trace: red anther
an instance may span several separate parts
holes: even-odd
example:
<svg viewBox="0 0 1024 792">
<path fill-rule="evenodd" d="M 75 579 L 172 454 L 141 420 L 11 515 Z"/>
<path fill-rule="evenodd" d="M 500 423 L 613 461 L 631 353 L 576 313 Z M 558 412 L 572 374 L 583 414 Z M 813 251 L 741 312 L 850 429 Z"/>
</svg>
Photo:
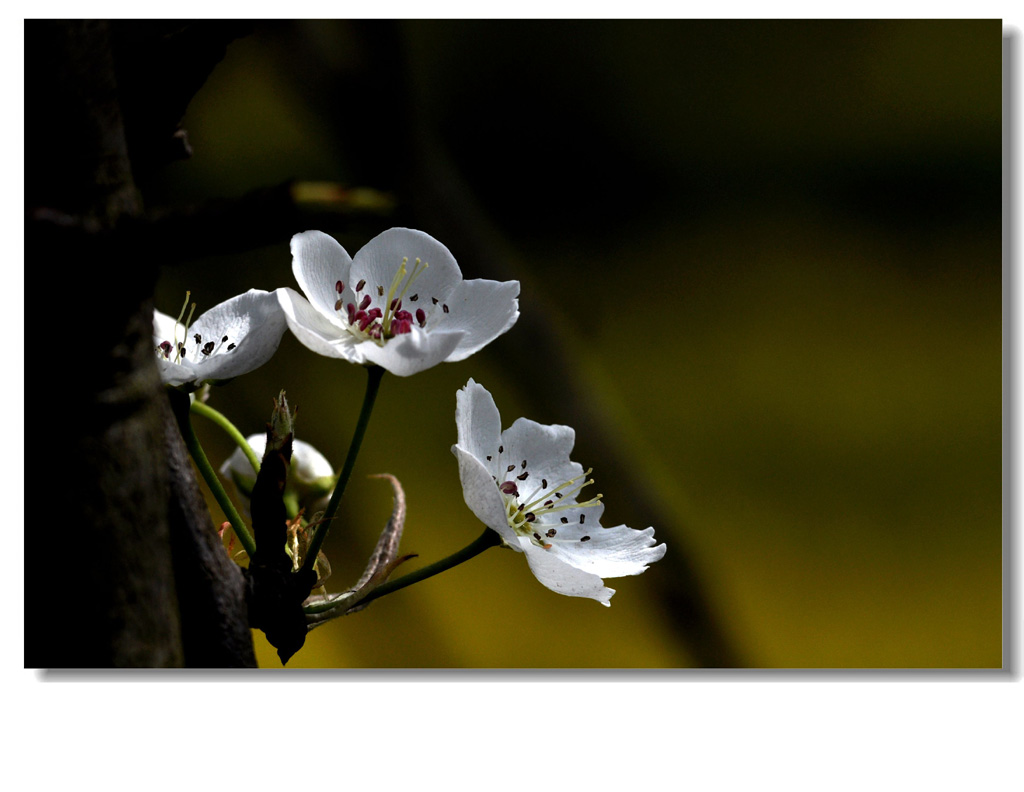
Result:
<svg viewBox="0 0 1024 792">
<path fill-rule="evenodd" d="M 518 496 L 518 489 L 516 483 L 512 481 L 507 481 L 499 485 L 499 490 L 505 494 L 513 495 Z"/>
<path fill-rule="evenodd" d="M 364 311 L 371 303 L 371 297 L 367 294 L 362 300 L 359 305 L 359 309 Z"/>
<path fill-rule="evenodd" d="M 346 307 L 347 308 L 348 318 L 350 324 L 354 324 L 356 320 L 355 318 L 356 312 L 355 305 L 352 303 L 348 303 Z"/>
<path fill-rule="evenodd" d="M 366 312 L 367 316 L 372 319 L 377 319 L 382 316 L 382 312 L 380 308 L 375 307 Z"/>
<path fill-rule="evenodd" d="M 339 295 L 340 294 L 342 293 L 344 289 L 344 285 L 343 281 L 339 280 L 338 280 L 335 285 L 336 291 Z"/>
<path fill-rule="evenodd" d="M 168 341 L 163 341 L 159 347 L 162 351 L 165 358 L 168 358 L 170 353 L 172 349 L 172 344 Z"/>
<path fill-rule="evenodd" d="M 411 332 L 411 323 L 407 320 L 397 320 L 391 322 L 391 334 L 394 335 L 406 334 Z"/>
<path fill-rule="evenodd" d="M 391 301 L 390 307 L 392 311 L 398 311 L 401 307 L 401 299 L 396 298 Z"/>
<path fill-rule="evenodd" d="M 412 322 L 413 317 L 408 311 L 403 310 L 397 310 L 394 314 L 394 318 L 400 321 Z"/>
<path fill-rule="evenodd" d="M 423 309 L 417 309 L 415 316 L 417 321 L 421 327 L 425 327 L 425 321 L 426 317 L 425 313 Z"/>
</svg>

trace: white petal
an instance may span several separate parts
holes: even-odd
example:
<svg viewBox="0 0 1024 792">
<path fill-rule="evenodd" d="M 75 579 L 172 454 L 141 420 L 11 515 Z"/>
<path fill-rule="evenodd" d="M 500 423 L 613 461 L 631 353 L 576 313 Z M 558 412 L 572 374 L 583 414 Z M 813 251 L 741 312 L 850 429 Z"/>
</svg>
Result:
<svg viewBox="0 0 1024 792">
<path fill-rule="evenodd" d="M 162 382 L 173 387 L 176 387 L 196 381 L 197 373 L 193 365 L 188 361 L 176 363 L 171 359 L 164 359 L 161 354 L 157 354 L 157 363 Z M 171 358 L 175 355 L 172 351 Z"/>
<path fill-rule="evenodd" d="M 291 485 L 293 476 L 303 483 L 310 483 L 324 477 L 334 476 L 334 472 L 330 463 L 312 444 L 294 438 L 289 482 Z M 256 474 L 242 448 L 237 447 L 219 469 L 223 476 L 230 477 L 234 474 L 251 477 Z M 246 438 L 248 444 L 258 458 L 262 458 L 266 447 L 266 433 L 258 433 Z"/>
<path fill-rule="evenodd" d="M 531 570 L 539 582 L 553 591 L 568 596 L 585 597 L 594 599 L 609 607 L 614 590 L 604 586 L 601 577 L 569 565 L 552 553 L 523 539 L 522 546 Z"/>
<path fill-rule="evenodd" d="M 189 328 L 189 335 L 194 346 L 203 346 L 194 341 L 195 334 L 202 335 L 203 344 L 213 341 L 216 347 L 210 355 L 193 357 L 197 372 L 203 380 L 226 380 L 251 371 L 265 363 L 277 349 L 286 327 L 286 321 L 275 293 L 254 289 L 221 303 L 200 316 Z"/>
<path fill-rule="evenodd" d="M 520 285 L 518 281 L 501 282 L 488 280 L 473 280 L 461 282 L 447 299 L 448 313 L 437 317 L 438 326 L 448 330 L 460 329 L 466 332 L 457 348 L 448 358 L 448 362 L 460 361 L 475 353 L 512 327 L 519 317 L 518 300 Z"/>
<path fill-rule="evenodd" d="M 570 524 L 571 530 L 560 532 L 559 536 L 563 541 L 553 542 L 551 552 L 574 567 L 602 577 L 619 577 L 642 574 L 648 565 L 663 558 L 667 548 L 665 544 L 656 545 L 653 526 L 643 530 L 635 530 L 624 525 L 604 528 L 594 522 L 589 525 Z M 591 538 L 585 542 L 578 541 L 583 535 Z"/>
<path fill-rule="evenodd" d="M 417 258 L 427 266 L 407 289 L 402 307 L 414 313 L 417 307 L 422 307 L 428 313 L 436 306 L 445 304 L 450 293 L 463 278 L 454 258 L 445 246 L 425 233 L 414 229 L 392 228 L 375 237 L 356 253 L 350 276 L 355 280 L 366 279 L 366 285 L 362 293 L 371 295 L 372 304 L 384 310 L 388 307 L 388 295 L 392 282 L 404 258 L 409 277 L 413 272 Z M 401 285 L 394 297 L 402 291 Z M 415 294 L 417 301 L 410 300 Z"/>
<path fill-rule="evenodd" d="M 473 454 L 455 444 L 452 449 L 458 460 L 460 478 L 466 503 L 480 521 L 495 531 L 514 549 L 521 550 L 517 535 L 508 524 L 504 502 L 490 473 Z"/>
<path fill-rule="evenodd" d="M 536 495 L 562 487 L 568 502 L 576 501 L 576 496 L 569 494 L 571 490 L 583 483 L 583 467 L 569 459 L 575 440 L 575 432 L 571 427 L 560 425 L 545 425 L 520 417 L 501 435 L 505 453 L 501 454 L 499 481 L 508 480 L 528 472 L 528 478 L 518 481 L 518 488 L 524 497 L 539 489 Z M 570 479 L 579 479 L 573 484 L 564 486 Z M 585 490 L 582 496 L 584 500 L 591 496 Z M 515 466 L 512 471 L 506 472 L 509 465 Z M 521 466 L 525 459 L 526 467 Z"/>
<path fill-rule="evenodd" d="M 174 345 L 176 341 L 182 341 L 184 333 L 184 326 L 179 324 L 176 319 L 157 310 L 154 310 L 154 333 L 155 345 L 157 346 L 164 341 L 167 341 Z"/>
<path fill-rule="evenodd" d="M 293 442 L 292 472 L 302 483 L 310 483 L 322 478 L 334 476 L 334 470 L 330 462 L 312 445 L 296 438 Z"/>
<path fill-rule="evenodd" d="M 345 329 L 333 323 L 316 309 L 301 295 L 289 288 L 282 288 L 277 290 L 278 299 L 288 327 L 296 338 L 305 346 L 316 353 L 326 356 L 344 359 L 359 364 L 366 362 L 360 350 L 355 337 Z"/>
<path fill-rule="evenodd" d="M 156 354 L 158 368 L 163 383 L 174 387 L 193 382 L 196 377 L 196 370 L 189 361 L 174 362 L 177 356 L 177 344 L 185 339 L 184 326 L 178 323 L 176 319 L 157 310 L 154 310 L 154 346 Z M 159 348 L 164 341 L 170 343 L 172 348 L 167 358 Z"/>
<path fill-rule="evenodd" d="M 498 449 L 501 444 L 501 435 L 500 414 L 490 393 L 481 385 L 470 379 L 465 387 L 457 392 L 456 422 L 457 426 L 457 444 L 474 456 L 487 469 L 494 475 L 498 469 Z"/>
<path fill-rule="evenodd" d="M 339 298 L 350 303 L 354 298 L 354 287 L 349 284 L 352 261 L 345 249 L 333 238 L 319 231 L 307 231 L 293 236 L 290 244 L 293 274 L 310 303 L 328 318 L 336 315 L 335 304 Z M 339 279 L 346 287 L 340 296 L 335 289 Z"/>
<path fill-rule="evenodd" d="M 365 342 L 359 350 L 366 360 L 381 366 L 393 374 L 400 376 L 408 376 L 432 367 L 444 361 L 457 345 L 462 337 L 462 332 L 427 332 L 418 327 L 413 327 L 410 332 L 396 336 L 386 341 L 382 347 L 372 342 Z"/>
<path fill-rule="evenodd" d="M 241 448 L 236 447 L 232 453 L 219 468 L 221 475 L 230 478 L 232 473 L 250 477 L 255 476 L 255 471 Z M 258 458 L 262 458 L 265 450 L 266 440 L 266 435 L 262 433 L 250 435 L 246 439 L 248 444 Z"/>
</svg>

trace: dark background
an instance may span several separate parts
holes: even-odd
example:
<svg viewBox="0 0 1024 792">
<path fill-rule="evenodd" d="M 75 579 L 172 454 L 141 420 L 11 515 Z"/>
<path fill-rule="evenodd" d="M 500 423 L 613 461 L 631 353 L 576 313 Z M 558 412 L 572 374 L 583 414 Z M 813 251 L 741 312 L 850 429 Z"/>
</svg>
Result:
<svg viewBox="0 0 1024 792">
<path fill-rule="evenodd" d="M 614 580 L 612 608 L 553 594 L 532 578 L 522 557 L 497 550 L 313 632 L 290 666 L 672 667 L 715 664 L 715 656 L 757 667 L 999 667 L 1001 660 L 1001 26 L 997 21 L 720 22 L 664 21 L 568 21 L 266 22 L 233 43 L 184 116 L 194 156 L 140 181 L 148 210 L 233 197 L 290 179 L 374 188 L 394 199 L 390 213 L 328 216 L 319 225 L 352 252 L 392 224 L 419 227 L 449 246 L 467 276 L 520 279 L 522 320 L 508 335 L 467 361 L 439 366 L 412 378 L 386 377 L 338 526 L 324 546 L 334 567 L 333 592 L 353 583 L 391 509 L 388 486 L 363 475 L 390 471 L 405 483 L 410 511 L 403 547 L 426 564 L 471 542 L 481 528 L 464 503 L 453 456 L 455 391 L 471 376 L 493 392 L 506 426 L 521 415 L 578 428 L 577 460 L 594 471 L 610 524 L 654 525 L 669 554 L 641 577 Z M 263 368 L 214 393 L 211 401 L 248 434 L 261 430 L 280 387 L 300 406 L 298 434 L 341 465 L 366 379 L 358 368 L 314 355 L 287 335 L 277 356 Z M 156 305 L 173 314 L 189 288 L 201 311 L 248 288 L 294 287 L 287 239 L 240 254 L 214 253 L 162 272 Z M 210 425 L 197 426 L 217 465 L 231 448 Z M 687 606 L 703 601 L 714 635 L 695 630 Z M 260 665 L 280 665 L 260 635 Z"/>
</svg>

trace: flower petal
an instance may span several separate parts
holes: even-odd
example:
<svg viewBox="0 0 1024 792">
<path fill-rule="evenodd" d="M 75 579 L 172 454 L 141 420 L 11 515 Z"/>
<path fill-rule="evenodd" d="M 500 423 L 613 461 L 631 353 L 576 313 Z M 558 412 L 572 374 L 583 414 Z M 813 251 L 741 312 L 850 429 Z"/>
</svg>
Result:
<svg viewBox="0 0 1024 792">
<path fill-rule="evenodd" d="M 455 350 L 448 358 L 448 362 L 460 361 L 470 356 L 510 329 L 519 318 L 518 299 L 520 285 L 518 281 L 501 282 L 480 279 L 461 282 L 448 297 L 447 302 L 450 311 L 442 316 L 444 324 L 438 326 L 448 330 L 462 330 L 466 333 Z"/>
<path fill-rule="evenodd" d="M 493 476 L 498 470 L 498 449 L 501 444 L 501 434 L 500 415 L 492 396 L 486 389 L 471 378 L 465 387 L 456 393 L 457 401 L 456 416 L 458 445 L 476 458 Z"/>
<path fill-rule="evenodd" d="M 316 353 L 326 356 L 344 359 L 354 363 L 361 364 L 365 362 L 365 358 L 360 350 L 355 337 L 348 331 L 334 324 L 314 307 L 301 295 L 289 288 L 277 289 L 278 300 L 288 327 L 296 338 L 305 346 Z"/>
<path fill-rule="evenodd" d="M 198 333 L 206 343 L 215 342 L 215 349 L 208 355 L 190 356 L 195 362 L 197 372 L 203 380 L 226 380 L 254 370 L 268 361 L 277 349 L 286 327 L 286 321 L 275 293 L 253 289 L 217 305 L 199 317 L 190 327 L 186 345 L 199 346 L 193 338 Z"/>
<path fill-rule="evenodd" d="M 433 306 L 445 304 L 452 291 L 462 279 L 462 274 L 454 258 L 445 246 L 424 232 L 406 228 L 392 228 L 376 236 L 356 253 L 350 277 L 366 281 L 365 293 L 370 295 L 374 305 L 385 310 L 391 284 L 404 258 L 409 275 L 413 273 L 417 258 L 427 266 L 409 287 L 404 299 L 404 305 L 407 309 L 412 306 L 411 297 L 415 294 L 418 303 L 428 310 Z"/>
<path fill-rule="evenodd" d="M 568 596 L 585 597 L 595 599 L 607 607 L 615 590 L 604 586 L 601 577 L 570 565 L 549 551 L 535 545 L 523 538 L 521 544 L 531 570 L 540 583 L 553 591 Z"/>
<path fill-rule="evenodd" d="M 647 565 L 660 560 L 668 549 L 665 544 L 656 545 L 653 526 L 643 530 L 636 530 L 624 525 L 605 528 L 588 518 L 589 525 L 571 524 L 559 535 L 572 541 L 553 542 L 551 552 L 578 569 L 603 577 L 620 577 L 640 574 L 647 570 Z M 584 536 L 590 536 L 584 543 L 578 540 Z"/>
<path fill-rule="evenodd" d="M 197 372 L 191 362 L 186 360 L 179 363 L 163 358 L 159 353 L 156 359 L 162 382 L 166 385 L 175 387 L 194 382 L 197 377 Z M 172 359 L 174 355 L 172 351 L 171 355 Z"/>
<path fill-rule="evenodd" d="M 349 282 L 352 260 L 348 253 L 334 238 L 320 231 L 307 231 L 293 236 L 290 244 L 293 274 L 310 303 L 327 318 L 336 316 L 335 304 L 339 298 L 346 302 L 354 300 L 354 291 Z M 337 281 L 343 282 L 344 290 L 340 296 L 336 289 Z"/>
<path fill-rule="evenodd" d="M 178 323 L 176 319 L 157 310 L 154 310 L 154 344 L 158 368 L 163 383 L 173 387 L 177 387 L 194 381 L 196 377 L 196 370 L 189 360 L 178 360 L 177 344 L 184 341 L 184 326 Z M 166 357 L 159 348 L 163 342 L 171 343 L 171 350 Z"/>
<path fill-rule="evenodd" d="M 583 483 L 584 468 L 569 459 L 575 440 L 575 432 L 571 427 L 560 425 L 543 425 L 525 418 L 519 418 L 502 435 L 504 450 L 501 459 L 499 481 L 507 480 L 502 476 L 515 477 L 528 473 L 528 477 L 520 480 L 519 491 L 525 494 L 539 490 L 552 490 L 565 484 L 572 479 L 578 479 L 574 484 L 565 488 L 566 502 L 575 502 L 576 496 L 568 492 Z M 508 465 L 515 465 L 514 471 L 506 473 Z M 548 486 L 543 487 L 544 480 Z"/>
<path fill-rule="evenodd" d="M 452 451 L 458 459 L 460 478 L 466 503 L 481 522 L 498 533 L 511 548 L 522 551 L 517 535 L 508 524 L 503 500 L 490 473 L 473 454 L 457 445 L 452 445 Z"/>
<path fill-rule="evenodd" d="M 366 360 L 381 366 L 397 376 L 408 376 L 424 370 L 444 361 L 456 347 L 462 337 L 462 332 L 427 332 L 417 327 L 413 327 L 410 332 L 390 338 L 382 347 L 372 342 L 365 342 L 357 349 Z"/>
</svg>

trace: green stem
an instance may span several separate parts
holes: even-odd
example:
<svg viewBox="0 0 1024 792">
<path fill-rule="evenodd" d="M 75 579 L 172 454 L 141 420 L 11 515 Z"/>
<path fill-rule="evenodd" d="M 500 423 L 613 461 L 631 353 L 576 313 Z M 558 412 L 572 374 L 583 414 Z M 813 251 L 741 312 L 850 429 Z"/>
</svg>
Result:
<svg viewBox="0 0 1024 792">
<path fill-rule="evenodd" d="M 230 500 L 200 444 L 190 420 L 188 411 L 178 415 L 180 428 L 187 448 L 195 463 L 197 468 L 230 522 L 235 533 L 250 559 L 256 551 L 256 545 L 244 522 Z"/>
<path fill-rule="evenodd" d="M 361 410 L 343 467 L 323 517 L 315 529 L 304 563 L 304 569 L 312 569 L 333 520 L 336 514 L 346 486 L 352 472 L 372 411 L 381 380 L 385 372 L 384 368 L 375 365 L 367 368 L 368 376 L 367 385 Z"/>
<path fill-rule="evenodd" d="M 254 452 L 241 432 L 222 413 L 197 400 L 190 405 L 190 411 L 212 421 L 229 435 L 243 452 L 252 466 L 255 473 L 259 474 L 260 466 L 260 460 Z"/>
<path fill-rule="evenodd" d="M 501 538 L 498 533 L 490 529 L 486 529 L 474 542 L 453 554 L 421 569 L 392 581 L 388 581 L 375 589 L 359 603 L 361 605 L 388 594 L 424 580 L 454 567 L 473 558 L 487 549 L 501 544 Z"/>
</svg>

